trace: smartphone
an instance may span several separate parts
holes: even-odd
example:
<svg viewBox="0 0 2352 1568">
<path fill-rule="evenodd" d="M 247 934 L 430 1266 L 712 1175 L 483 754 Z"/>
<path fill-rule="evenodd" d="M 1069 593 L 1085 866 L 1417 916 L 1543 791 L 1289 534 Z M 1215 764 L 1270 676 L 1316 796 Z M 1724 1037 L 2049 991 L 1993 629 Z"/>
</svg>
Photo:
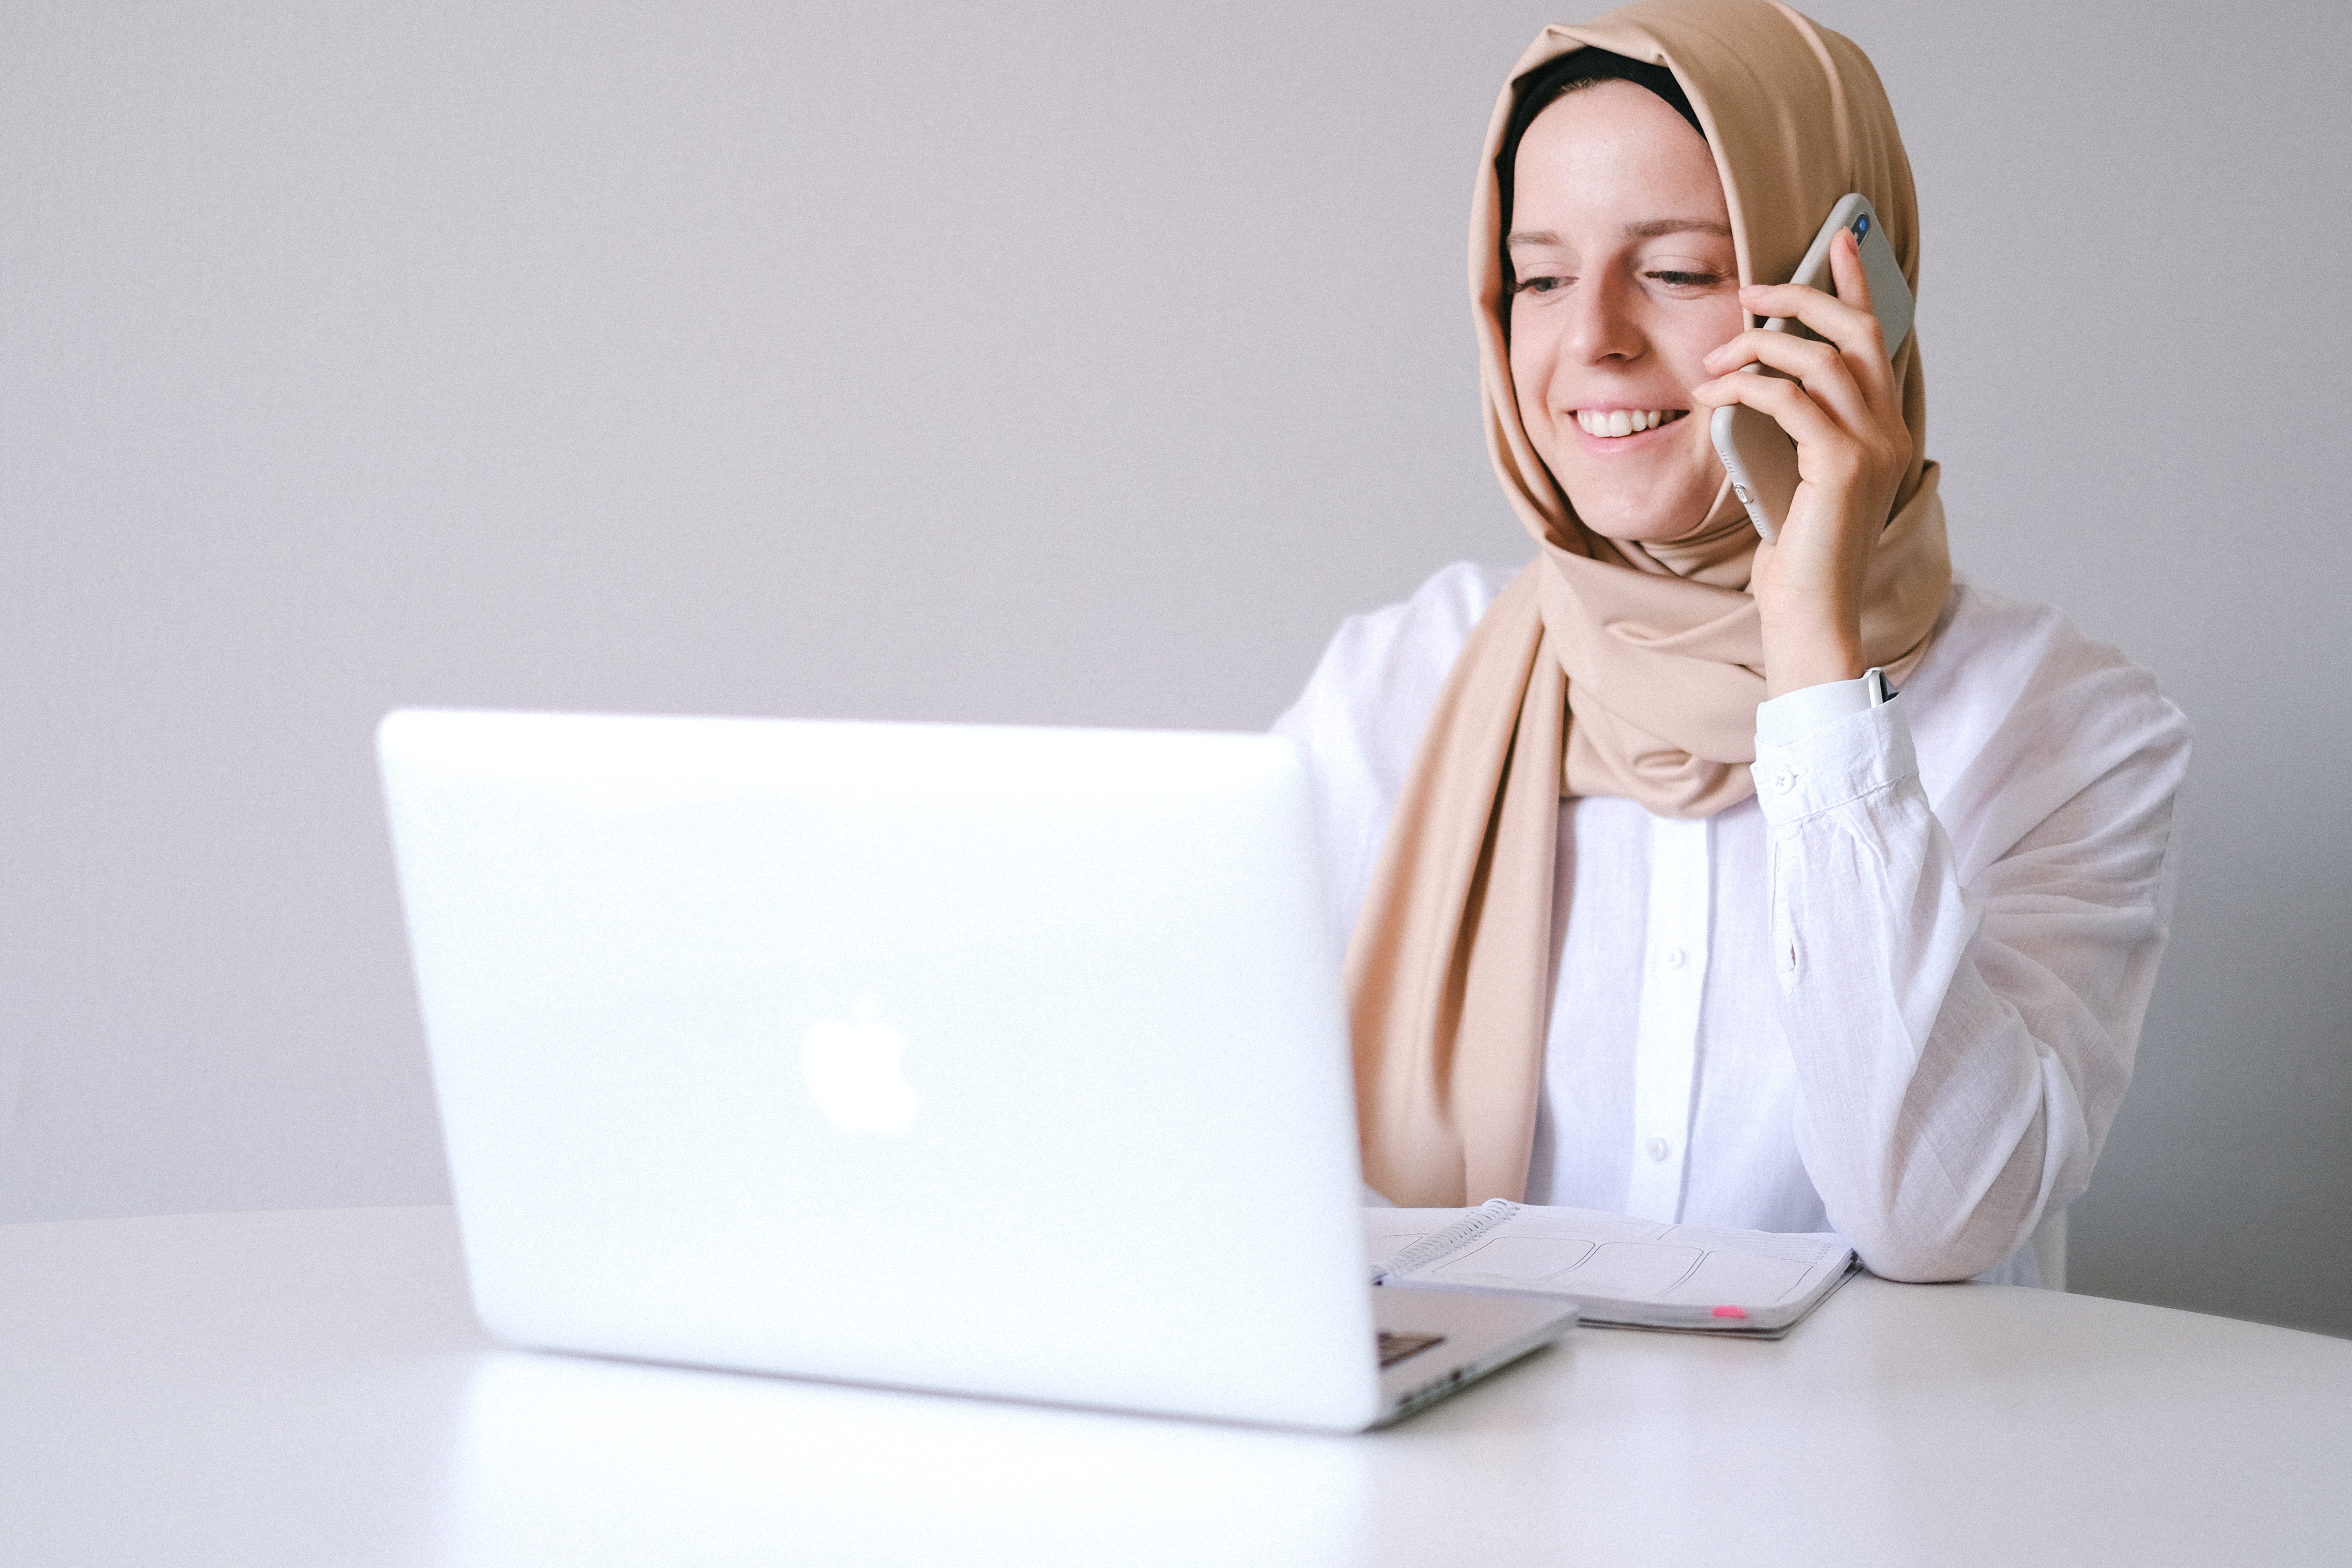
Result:
<svg viewBox="0 0 2352 1568">
<path fill-rule="evenodd" d="M 1738 404 L 1716 410 L 1711 422 L 1712 441 L 1754 526 L 1766 542 L 1775 541 L 1800 479 L 1796 443 L 1770 416 Z M 1834 294 L 1830 249 L 1836 233 L 1845 229 L 1854 235 L 1874 314 L 1881 326 L 1890 358 L 1898 352 L 1912 325 L 1915 301 L 1876 214 L 1866 197 L 1856 192 L 1837 202 L 1790 281 Z M 1763 329 L 1819 340 L 1819 336 L 1792 318 L 1770 318 Z M 1780 375 L 1779 371 L 1751 363 L 1748 372 Z"/>
</svg>

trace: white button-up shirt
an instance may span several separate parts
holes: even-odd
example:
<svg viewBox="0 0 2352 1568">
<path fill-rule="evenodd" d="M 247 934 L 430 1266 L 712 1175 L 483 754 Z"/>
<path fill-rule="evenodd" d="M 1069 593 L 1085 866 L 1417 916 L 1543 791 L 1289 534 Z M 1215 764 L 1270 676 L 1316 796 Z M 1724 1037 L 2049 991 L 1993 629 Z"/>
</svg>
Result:
<svg viewBox="0 0 2352 1568">
<path fill-rule="evenodd" d="M 1956 585 L 1931 650 L 1895 700 L 1874 706 L 1860 681 L 1790 694 L 1760 709 L 1755 797 L 1701 821 L 1658 818 L 1626 798 L 1563 799 L 1556 876 L 1555 984 L 1528 1198 L 1665 1220 L 1786 1231 L 1840 1230 L 1875 1270 L 1899 1278 L 1958 1278 L 2002 1266 L 1999 1278 L 2034 1279 L 2025 1244 L 2038 1225 L 2082 1192 L 2126 1087 L 2166 932 L 2172 889 L 2172 803 L 2188 764 L 2188 727 L 2148 676 L 2048 609 L 2007 601 Z M 1439 573 L 1409 601 L 1343 625 L 1298 702 L 1276 725 L 1307 746 L 1318 781 L 1335 921 L 1351 929 L 1421 734 L 1456 654 L 1510 574 L 1460 564 Z"/>
</svg>

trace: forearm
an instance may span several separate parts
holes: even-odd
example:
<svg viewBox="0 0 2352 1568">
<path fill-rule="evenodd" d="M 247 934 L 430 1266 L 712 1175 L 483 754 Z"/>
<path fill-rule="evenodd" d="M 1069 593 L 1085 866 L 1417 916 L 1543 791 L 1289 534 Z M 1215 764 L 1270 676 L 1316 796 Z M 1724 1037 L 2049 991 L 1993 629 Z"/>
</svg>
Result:
<svg viewBox="0 0 2352 1568">
<path fill-rule="evenodd" d="M 1920 785 L 1899 704 L 1843 720 L 1795 746 L 1759 745 L 1759 784 L 1772 826 L 1770 890 L 1780 1021 L 1801 1081 L 1798 1150 L 1832 1221 L 1878 1272 L 1906 1279 L 1958 1279 L 1988 1268 L 2023 1243 L 2043 1215 L 2081 1193 L 2125 1085 L 2162 928 L 2146 852 L 2123 881 L 2099 880 L 2072 863 L 2030 885 L 1996 874 L 1976 891 L 1964 886 L 1950 842 Z M 2105 828 L 2168 841 L 2168 794 L 2162 821 L 2129 820 Z"/>
<path fill-rule="evenodd" d="M 1960 1279 L 1990 1268 L 2022 1244 L 2048 1205 L 2063 1205 L 2085 1184 L 2092 1151 L 2078 1091 L 2055 1050 L 2029 1029 L 2018 1006 L 1988 982 L 1979 965 L 1987 952 L 1980 914 L 1952 876 L 1948 847 L 1915 782 L 1848 811 L 1846 822 L 1816 821 L 1775 846 L 1776 936 L 1781 1025 L 1800 1077 L 1797 1147 L 1832 1221 L 1878 1273 L 1899 1279 Z"/>
</svg>

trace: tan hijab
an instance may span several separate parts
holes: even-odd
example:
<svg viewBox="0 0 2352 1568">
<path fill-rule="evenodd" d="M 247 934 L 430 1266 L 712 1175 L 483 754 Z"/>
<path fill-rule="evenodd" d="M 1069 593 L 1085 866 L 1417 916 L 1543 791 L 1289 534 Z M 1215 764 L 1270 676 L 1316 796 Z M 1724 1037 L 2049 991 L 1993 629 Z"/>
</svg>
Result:
<svg viewBox="0 0 2352 1568">
<path fill-rule="evenodd" d="M 1726 483 L 1708 516 L 1688 535 L 1651 546 L 1612 542 L 1584 528 L 1529 442 L 1516 405 L 1505 334 L 1506 295 L 1495 163 L 1514 106 L 1513 82 L 1554 57 L 1588 45 L 1669 68 L 1696 110 L 1725 189 L 1742 282 L 1785 280 L 1837 198 L 1858 189 L 1873 202 L 1916 290 L 1918 250 L 1916 192 L 1889 105 L 1873 67 L 1853 44 L 1773 0 L 1641 0 L 1587 26 L 1548 27 L 1520 58 L 1495 107 L 1474 199 L 1469 251 L 1490 452 L 1506 493 L 1540 552 L 1488 610 L 1457 659 L 1419 747 L 1347 958 L 1366 1180 L 1400 1205 L 1449 1207 L 1525 1193 L 1550 998 L 1558 804 L 1564 794 L 1630 796 L 1658 816 L 1703 818 L 1750 795 L 1755 712 L 1765 693 L 1759 626 L 1748 584 L 1759 544 Z M 1862 627 L 1865 657 L 1900 679 L 1924 651 L 1951 582 L 1935 465 L 1926 462 L 1924 394 L 1915 333 L 1895 362 L 1915 454 L 1867 577 Z"/>
</svg>

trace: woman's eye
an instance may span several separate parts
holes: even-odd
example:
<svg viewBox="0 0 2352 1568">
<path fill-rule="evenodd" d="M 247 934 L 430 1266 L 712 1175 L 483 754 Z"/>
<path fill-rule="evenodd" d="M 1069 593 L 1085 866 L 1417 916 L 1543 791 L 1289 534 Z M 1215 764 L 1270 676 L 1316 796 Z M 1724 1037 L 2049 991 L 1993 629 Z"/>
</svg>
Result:
<svg viewBox="0 0 2352 1568">
<path fill-rule="evenodd" d="M 1566 286 L 1570 279 L 1548 275 L 1519 279 L 1515 288 L 1515 292 L 1527 292 L 1548 293 Z"/>
<path fill-rule="evenodd" d="M 1651 271 L 1645 275 L 1671 287 L 1709 287 L 1724 281 L 1724 275 L 1713 273 L 1668 270 Z"/>
</svg>

